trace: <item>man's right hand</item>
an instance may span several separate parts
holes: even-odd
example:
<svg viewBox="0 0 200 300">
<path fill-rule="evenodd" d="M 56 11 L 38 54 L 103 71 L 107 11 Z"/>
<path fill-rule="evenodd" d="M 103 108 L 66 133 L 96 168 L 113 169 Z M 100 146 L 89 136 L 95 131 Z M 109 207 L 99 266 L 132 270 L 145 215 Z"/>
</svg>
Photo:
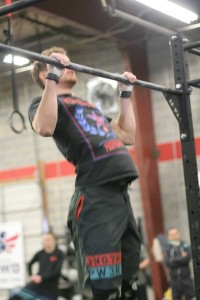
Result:
<svg viewBox="0 0 200 300">
<path fill-rule="evenodd" d="M 68 66 L 70 61 L 68 57 L 66 55 L 58 53 L 53 53 L 48 57 L 53 58 L 57 60 L 64 66 Z M 48 73 L 52 73 L 56 75 L 60 78 L 62 76 L 64 72 L 64 68 L 62 69 L 60 69 L 52 65 L 48 64 L 47 65 L 47 71 Z"/>
</svg>

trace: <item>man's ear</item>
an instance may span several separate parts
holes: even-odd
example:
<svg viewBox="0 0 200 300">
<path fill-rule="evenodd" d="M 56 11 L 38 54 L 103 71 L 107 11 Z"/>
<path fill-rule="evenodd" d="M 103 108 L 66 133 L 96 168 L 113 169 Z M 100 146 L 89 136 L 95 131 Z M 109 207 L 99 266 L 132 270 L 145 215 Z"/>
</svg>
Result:
<svg viewBox="0 0 200 300">
<path fill-rule="evenodd" d="M 48 72 L 44 71 L 41 71 L 39 74 L 39 76 L 40 80 L 44 81 L 45 79 L 46 73 Z"/>
</svg>

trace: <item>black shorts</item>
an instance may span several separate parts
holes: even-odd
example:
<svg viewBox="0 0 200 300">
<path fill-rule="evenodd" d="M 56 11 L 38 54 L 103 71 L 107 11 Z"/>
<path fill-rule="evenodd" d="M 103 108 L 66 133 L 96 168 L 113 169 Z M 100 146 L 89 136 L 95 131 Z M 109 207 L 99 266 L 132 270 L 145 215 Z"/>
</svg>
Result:
<svg viewBox="0 0 200 300">
<path fill-rule="evenodd" d="M 80 286 L 84 286 L 89 281 L 95 288 L 102 289 L 112 289 L 121 285 L 122 280 L 136 280 L 138 271 L 140 251 L 140 240 L 135 220 L 133 214 L 126 185 L 119 182 L 96 187 L 76 188 L 70 204 L 68 218 L 68 226 L 71 232 L 73 242 L 75 246 Z"/>
<path fill-rule="evenodd" d="M 193 282 L 191 278 L 186 279 L 184 278 L 185 279 L 173 280 L 171 282 L 171 286 L 172 290 L 173 298 L 175 300 L 181 299 L 183 295 L 185 296 L 185 300 L 191 300 L 195 297 L 194 286 Z"/>
</svg>

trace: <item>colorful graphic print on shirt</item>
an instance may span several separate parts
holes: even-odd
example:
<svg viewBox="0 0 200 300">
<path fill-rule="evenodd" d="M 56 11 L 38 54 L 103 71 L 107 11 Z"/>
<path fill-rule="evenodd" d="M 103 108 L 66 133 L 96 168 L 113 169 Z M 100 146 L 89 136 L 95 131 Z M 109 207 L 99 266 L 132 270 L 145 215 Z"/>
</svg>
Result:
<svg viewBox="0 0 200 300">
<path fill-rule="evenodd" d="M 64 100 L 65 109 L 68 115 L 71 119 L 81 135 L 84 139 L 90 150 L 93 160 L 97 160 L 115 154 L 128 154 L 128 152 L 124 145 L 121 141 L 116 135 L 112 129 L 108 121 L 98 109 L 91 103 L 74 98 L 67 97 Z M 93 142 L 90 141 L 93 140 Z"/>
</svg>

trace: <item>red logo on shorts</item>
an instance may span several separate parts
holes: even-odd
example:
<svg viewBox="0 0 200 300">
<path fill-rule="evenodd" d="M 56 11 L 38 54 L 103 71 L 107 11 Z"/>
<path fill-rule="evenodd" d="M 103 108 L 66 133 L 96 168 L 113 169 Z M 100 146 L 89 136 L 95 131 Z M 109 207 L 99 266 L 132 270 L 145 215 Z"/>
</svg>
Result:
<svg viewBox="0 0 200 300">
<path fill-rule="evenodd" d="M 86 265 L 90 267 L 105 266 L 109 265 L 113 265 L 120 264 L 121 262 L 121 252 L 114 252 L 112 253 L 107 253 L 94 255 L 88 256 L 86 256 Z"/>
<path fill-rule="evenodd" d="M 82 211 L 84 199 L 85 199 L 83 195 L 81 195 L 78 200 L 76 206 L 76 219 L 79 219 L 81 211 Z"/>
</svg>

